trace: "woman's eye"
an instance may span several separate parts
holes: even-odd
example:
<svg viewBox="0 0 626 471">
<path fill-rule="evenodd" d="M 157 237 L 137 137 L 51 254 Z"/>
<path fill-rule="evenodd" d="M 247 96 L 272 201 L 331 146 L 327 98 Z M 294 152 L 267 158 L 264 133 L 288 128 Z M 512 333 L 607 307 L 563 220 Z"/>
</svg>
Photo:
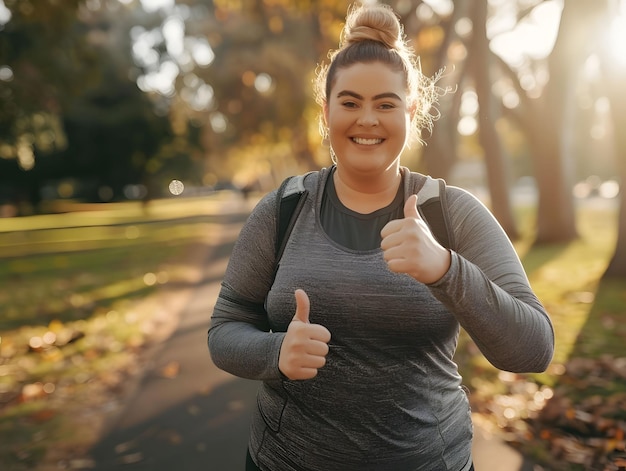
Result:
<svg viewBox="0 0 626 471">
<path fill-rule="evenodd" d="M 343 103 L 343 106 L 349 108 L 353 108 L 357 106 L 355 102 L 348 101 Z"/>
<path fill-rule="evenodd" d="M 384 103 L 380 105 L 381 110 L 382 109 L 392 109 L 396 107 L 392 104 L 390 103 Z"/>
</svg>

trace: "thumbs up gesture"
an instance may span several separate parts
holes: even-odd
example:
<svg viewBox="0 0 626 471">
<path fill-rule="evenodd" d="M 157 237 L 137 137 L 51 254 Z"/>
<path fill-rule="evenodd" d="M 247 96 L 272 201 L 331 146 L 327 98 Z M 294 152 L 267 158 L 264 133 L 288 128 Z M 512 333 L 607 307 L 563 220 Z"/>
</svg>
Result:
<svg viewBox="0 0 626 471">
<path fill-rule="evenodd" d="M 388 267 L 392 272 L 401 273 L 406 273 L 422 283 L 433 283 L 439 280 L 448 270 L 451 262 L 450 252 L 436 241 L 426 223 L 420 215 L 417 209 L 417 195 L 412 195 L 405 201 L 404 212 L 404 218 L 391 221 L 381 231 L 382 240 L 381 245 Z"/>
<path fill-rule="evenodd" d="M 305 291 L 298 288 L 295 292 L 296 304 L 296 312 L 289 326 L 280 349 L 279 358 L 279 369 L 286 377 L 292 380 L 299 380 L 310 379 L 316 376 L 319 368 L 324 367 L 329 349 L 328 344 L 331 337 L 330 333 L 324 326 L 317 324 L 310 324 L 309 319 L 310 304 L 309 299 Z"/>
</svg>

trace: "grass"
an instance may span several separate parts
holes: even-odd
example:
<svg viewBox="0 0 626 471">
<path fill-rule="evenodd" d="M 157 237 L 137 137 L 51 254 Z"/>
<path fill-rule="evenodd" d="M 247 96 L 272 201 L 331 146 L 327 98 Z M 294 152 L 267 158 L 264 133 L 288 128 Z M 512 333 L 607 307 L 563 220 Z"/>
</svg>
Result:
<svg viewBox="0 0 626 471">
<path fill-rule="evenodd" d="M 4 259 L 0 265 L 0 278 L 3 288 L 0 298 L 0 304 L 8 306 L 0 321 L 0 330 L 17 328 L 23 325 L 46 324 L 55 319 L 64 322 L 83 318 L 85 310 L 92 311 L 100 307 L 105 307 L 118 300 L 140 298 L 153 290 L 155 285 L 146 274 L 153 273 L 157 282 L 166 281 L 174 268 L 171 264 L 180 250 L 202 235 L 203 226 L 195 222 L 184 223 L 172 226 L 170 222 L 156 222 L 138 227 L 134 225 L 109 228 L 77 228 L 65 230 L 37 230 L 38 239 L 49 240 L 45 247 L 51 253 L 38 253 Z M 126 237 L 132 230 L 133 238 Z"/>
<path fill-rule="evenodd" d="M 151 342 L 155 311 L 140 308 L 143 302 L 169 286 L 189 284 L 189 247 L 204 243 L 215 228 L 213 215 L 225 206 L 221 201 L 188 200 L 157 202 L 147 209 L 138 205 L 117 205 L 103 211 L 3 220 L 0 226 L 0 371 L 0 462 L 7 471 L 34 469 L 63 442 L 64 450 L 82 448 L 96 438 L 91 409 L 105 405 L 108 396 L 118 390 L 125 377 L 138 373 L 137 354 Z M 522 236 L 515 244 L 532 285 L 549 312 L 556 331 L 556 354 L 552 367 L 544 374 L 511 377 L 494 369 L 478 354 L 467 337 L 462 336 L 457 358 L 474 400 L 486 404 L 484 412 L 498 422 L 497 427 L 508 433 L 534 406 L 530 398 L 520 406 L 519 416 L 503 423 L 503 409 L 511 408 L 510 401 L 520 396 L 519 388 L 534 396 L 567 387 L 572 399 L 581 402 L 593 394 L 609 398 L 626 389 L 625 382 L 614 381 L 603 388 L 564 385 L 564 369 L 572 357 L 600 358 L 604 355 L 625 356 L 626 324 L 622 320 L 626 303 L 624 281 L 599 283 L 614 248 L 617 215 L 615 210 L 580 208 L 578 216 L 580 238 L 572 243 L 545 247 L 533 247 L 533 210 L 523 207 L 518 214 Z M 550 462 L 549 441 L 528 440 L 523 451 L 544 462 Z M 507 399 L 503 406 L 497 398 Z"/>
</svg>

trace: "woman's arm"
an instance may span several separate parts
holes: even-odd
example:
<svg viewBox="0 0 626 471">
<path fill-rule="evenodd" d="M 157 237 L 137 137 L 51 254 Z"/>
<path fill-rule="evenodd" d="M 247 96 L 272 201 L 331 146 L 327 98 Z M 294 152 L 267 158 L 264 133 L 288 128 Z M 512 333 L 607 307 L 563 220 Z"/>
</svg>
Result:
<svg viewBox="0 0 626 471">
<path fill-rule="evenodd" d="M 222 285 L 211 320 L 211 325 L 208 332 L 208 344 L 213 362 L 220 368 L 234 375 L 250 379 L 264 380 L 281 378 L 278 368 L 278 357 L 284 334 L 270 332 L 269 322 L 264 307 L 264 300 L 273 282 L 274 264 L 274 243 L 276 227 L 275 218 L 276 191 L 265 196 L 254 209 L 241 231 L 231 254 Z"/>
<path fill-rule="evenodd" d="M 515 372 L 540 372 L 545 370 L 552 359 L 554 350 L 554 331 L 547 313 L 533 292 L 518 256 L 504 231 L 486 207 L 466 191 L 450 186 L 447 194 L 449 215 L 457 243 L 451 259 L 450 269 L 438 282 L 429 285 L 433 293 L 457 318 L 488 360 L 499 369 Z"/>
</svg>

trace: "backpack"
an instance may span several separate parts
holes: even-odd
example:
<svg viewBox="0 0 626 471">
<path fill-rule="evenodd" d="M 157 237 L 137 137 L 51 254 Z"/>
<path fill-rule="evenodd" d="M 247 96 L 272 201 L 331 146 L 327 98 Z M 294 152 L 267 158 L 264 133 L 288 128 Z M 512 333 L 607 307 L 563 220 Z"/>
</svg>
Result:
<svg viewBox="0 0 626 471">
<path fill-rule="evenodd" d="M 281 258 L 291 232 L 306 200 L 309 191 L 304 187 L 304 179 L 314 171 L 304 174 L 286 178 L 281 184 L 277 191 L 276 217 L 277 223 L 277 236 L 275 241 L 276 269 L 278 268 L 278 262 Z M 427 178 L 425 183 L 418 193 L 418 211 L 429 227 L 434 236 L 442 246 L 449 249 L 454 246 L 454 237 L 449 225 L 447 212 L 442 208 L 447 207 L 446 198 L 446 182 L 442 179 Z"/>
</svg>

